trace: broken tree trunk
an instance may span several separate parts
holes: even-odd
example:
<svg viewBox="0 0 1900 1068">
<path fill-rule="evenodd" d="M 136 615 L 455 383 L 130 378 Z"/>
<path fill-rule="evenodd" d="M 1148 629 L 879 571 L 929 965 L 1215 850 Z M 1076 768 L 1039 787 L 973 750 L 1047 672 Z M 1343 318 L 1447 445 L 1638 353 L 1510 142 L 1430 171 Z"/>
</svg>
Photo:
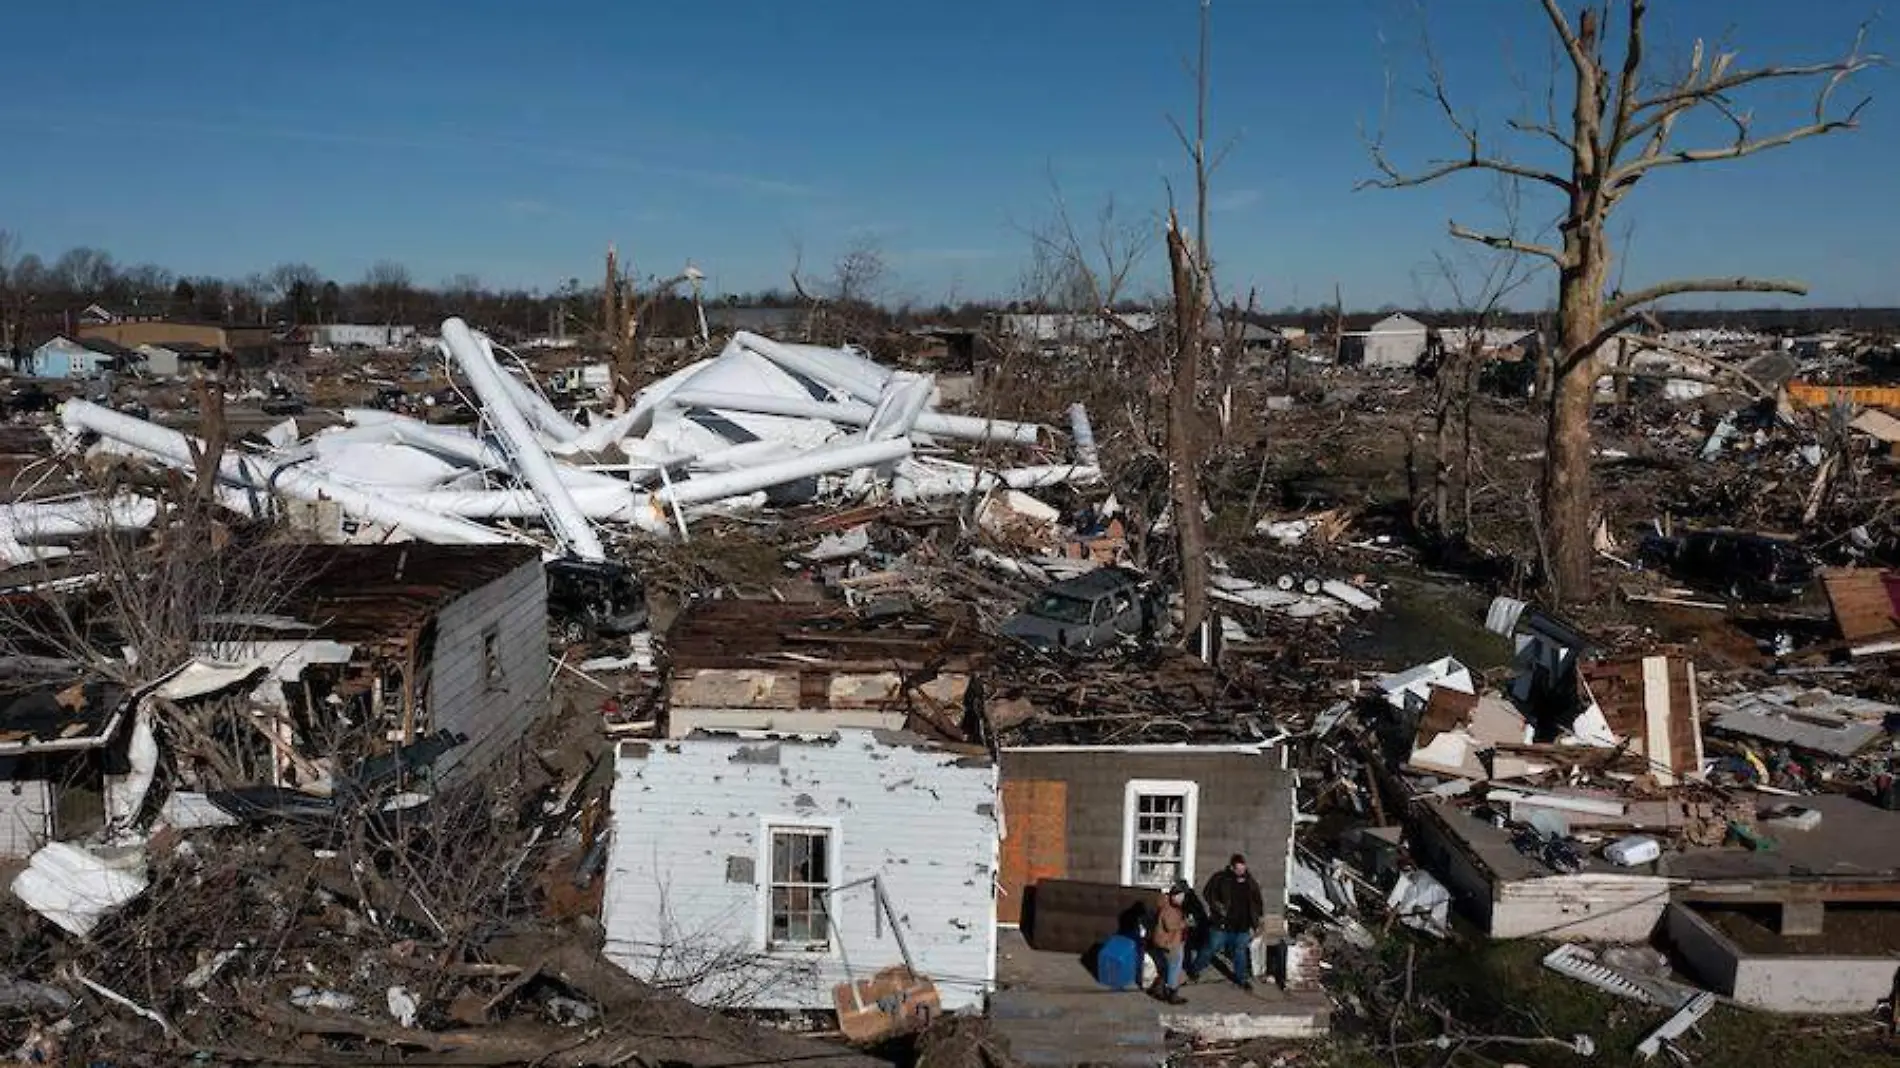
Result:
<svg viewBox="0 0 1900 1068">
<path fill-rule="evenodd" d="M 1169 450 L 1171 499 L 1178 545 L 1183 613 L 1183 640 L 1192 642 L 1206 615 L 1208 567 L 1206 557 L 1206 534 L 1199 480 L 1196 408 L 1202 334 L 1202 279 L 1177 220 L 1171 212 L 1167 234 L 1174 297 L 1176 345 L 1173 386 L 1169 409 Z"/>
</svg>

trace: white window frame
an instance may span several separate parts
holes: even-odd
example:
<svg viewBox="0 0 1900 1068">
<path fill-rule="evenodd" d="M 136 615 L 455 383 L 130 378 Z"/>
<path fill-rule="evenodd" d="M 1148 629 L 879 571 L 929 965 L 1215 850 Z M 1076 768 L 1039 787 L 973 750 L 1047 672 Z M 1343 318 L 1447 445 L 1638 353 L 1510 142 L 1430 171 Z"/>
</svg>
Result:
<svg viewBox="0 0 1900 1068">
<path fill-rule="evenodd" d="M 756 877 L 758 942 L 761 951 L 775 957 L 823 957 L 836 954 L 838 936 L 835 924 L 827 921 L 827 941 L 823 947 L 777 947 L 772 944 L 771 906 L 773 879 L 773 834 L 780 831 L 822 833 L 827 836 L 828 865 L 825 904 L 827 911 L 836 906 L 830 893 L 842 884 L 842 832 L 838 821 L 791 817 L 764 817 L 760 824 Z"/>
<path fill-rule="evenodd" d="M 1180 866 L 1180 878 L 1194 884 L 1196 877 L 1196 864 L 1198 829 L 1198 783 L 1186 780 L 1133 779 L 1127 782 L 1125 788 L 1121 877 L 1123 885 L 1146 885 L 1136 883 L 1136 836 L 1139 814 L 1139 799 L 1144 796 L 1179 796 L 1184 798 Z"/>
</svg>

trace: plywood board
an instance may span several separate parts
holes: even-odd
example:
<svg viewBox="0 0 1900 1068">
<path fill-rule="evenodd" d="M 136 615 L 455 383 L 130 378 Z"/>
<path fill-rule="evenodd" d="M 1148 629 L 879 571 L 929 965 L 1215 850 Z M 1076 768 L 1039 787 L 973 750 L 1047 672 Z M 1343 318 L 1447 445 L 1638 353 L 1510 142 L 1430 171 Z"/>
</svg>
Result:
<svg viewBox="0 0 1900 1068">
<path fill-rule="evenodd" d="M 1013 780 L 1002 783 L 1003 836 L 999 872 L 998 923 L 1020 924 L 1025 890 L 1043 879 L 1064 878 L 1067 874 L 1067 783 L 1059 780 Z"/>
</svg>

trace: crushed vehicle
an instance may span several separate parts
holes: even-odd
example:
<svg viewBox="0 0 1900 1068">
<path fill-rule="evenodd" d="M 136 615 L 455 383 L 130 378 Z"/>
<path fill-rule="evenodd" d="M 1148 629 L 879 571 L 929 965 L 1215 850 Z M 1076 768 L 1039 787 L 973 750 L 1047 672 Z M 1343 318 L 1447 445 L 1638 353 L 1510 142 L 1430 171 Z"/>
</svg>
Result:
<svg viewBox="0 0 1900 1068">
<path fill-rule="evenodd" d="M 1043 651 L 1081 653 L 1108 649 L 1131 639 L 1144 642 L 1154 638 L 1160 614 L 1157 593 L 1143 576 L 1122 567 L 1105 567 L 1052 584 L 1029 605 L 1005 621 L 1001 629 L 1003 635 Z"/>
<path fill-rule="evenodd" d="M 1647 563 L 1662 567 L 1680 580 L 1738 601 L 1789 601 L 1805 593 L 1815 575 L 1814 563 L 1807 553 L 1791 540 L 1745 531 L 1713 529 L 1688 532 L 1679 536 L 1650 535 L 1642 544 L 1642 555 Z"/>
<path fill-rule="evenodd" d="M 303 398 L 280 388 L 274 388 L 271 393 L 261 404 L 261 409 L 265 414 L 276 415 L 297 415 L 305 412 L 307 405 Z"/>
<path fill-rule="evenodd" d="M 648 621 L 648 606 L 643 585 L 631 569 L 617 562 L 565 557 L 547 562 L 548 592 L 548 609 L 551 620 L 563 640 L 572 643 L 592 640 L 596 637 L 629 634 L 646 626 Z"/>
</svg>

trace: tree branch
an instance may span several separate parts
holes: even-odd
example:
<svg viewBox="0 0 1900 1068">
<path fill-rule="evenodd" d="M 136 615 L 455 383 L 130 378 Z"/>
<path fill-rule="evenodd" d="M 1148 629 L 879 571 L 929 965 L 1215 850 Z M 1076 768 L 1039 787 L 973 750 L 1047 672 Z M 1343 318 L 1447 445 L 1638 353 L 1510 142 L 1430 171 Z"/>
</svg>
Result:
<svg viewBox="0 0 1900 1068">
<path fill-rule="evenodd" d="M 1647 138 L 1648 143 L 1637 159 L 1614 170 L 1607 185 L 1625 189 L 1646 171 L 1661 166 L 1737 158 L 1804 139 L 1853 128 L 1868 100 L 1863 99 L 1842 118 L 1830 119 L 1827 114 L 1834 93 L 1849 77 L 1886 62 L 1883 56 L 1863 52 L 1867 27 L 1862 25 L 1849 52 L 1841 59 L 1807 65 L 1733 69 L 1736 52 L 1717 53 L 1704 67 L 1704 43 L 1696 42 L 1688 73 L 1662 93 L 1635 101 L 1625 125 L 1619 115 L 1620 133 L 1610 142 L 1613 159 L 1634 142 Z M 1735 107 L 1729 96 L 1737 90 L 1771 81 L 1796 80 L 1826 77 L 1816 94 L 1811 123 L 1774 136 L 1750 140 L 1751 116 Z M 1705 103 L 1720 111 L 1736 128 L 1735 143 L 1719 148 L 1665 152 L 1670 132 L 1679 116 Z"/>
<path fill-rule="evenodd" d="M 1387 177 L 1380 179 L 1372 179 L 1361 182 L 1357 188 L 1395 189 L 1426 185 L 1454 173 L 1469 170 L 1485 170 L 1550 185 L 1568 194 L 1573 188 L 1570 181 L 1554 174 L 1504 160 L 1480 157 L 1475 154 L 1467 160 L 1445 161 L 1422 173 L 1407 175 L 1393 167 L 1380 150 L 1375 147 L 1373 151 L 1375 164 Z"/>
<path fill-rule="evenodd" d="M 1429 170 L 1415 174 L 1407 174 L 1398 169 L 1383 152 L 1383 133 L 1368 146 L 1375 166 L 1384 177 L 1360 182 L 1357 188 L 1395 189 L 1425 185 L 1455 173 L 1468 170 L 1486 170 L 1514 177 L 1546 183 L 1569 195 L 1574 190 L 1571 182 L 1560 175 L 1501 158 L 1489 157 L 1484 154 L 1477 129 L 1460 118 L 1450 98 L 1444 73 L 1427 41 L 1425 47 L 1430 70 L 1430 90 L 1423 92 L 1435 101 L 1449 124 L 1465 141 L 1468 155 L 1465 159 L 1437 161 Z"/>
<path fill-rule="evenodd" d="M 1740 140 L 1726 147 L 1703 149 L 1686 149 L 1647 155 L 1616 168 L 1605 185 L 1612 187 L 1625 187 L 1655 167 L 1737 159 L 1766 150 L 1783 147 L 1801 140 L 1857 128 L 1859 112 L 1870 102 L 1869 98 L 1861 101 L 1844 118 L 1819 122 L 1789 130 L 1774 136 L 1750 140 Z"/>
<path fill-rule="evenodd" d="M 1610 138 L 1600 158 L 1612 162 L 1617 159 L 1620 148 L 1626 141 L 1627 131 L 1638 110 L 1637 94 L 1644 48 L 1643 24 L 1647 11 L 1647 0 L 1630 0 L 1624 61 L 1617 91 L 1615 117 Z"/>
<path fill-rule="evenodd" d="M 1487 234 L 1472 230 L 1452 221 L 1449 225 L 1449 233 L 1456 238 L 1484 245 L 1497 250 L 1541 257 L 1560 267 L 1564 266 L 1564 258 L 1561 252 L 1548 246 L 1523 241 L 1507 235 Z"/>
<path fill-rule="evenodd" d="M 1604 317 L 1612 319 L 1621 318 L 1647 305 L 1671 296 L 1690 294 L 1729 293 L 1774 293 L 1804 295 L 1808 292 L 1806 284 L 1792 280 L 1758 279 L 1744 277 L 1683 279 L 1662 283 L 1619 296 L 1607 302 L 1604 308 Z"/>
<path fill-rule="evenodd" d="M 1565 48 L 1573 64 L 1577 69 L 1582 70 L 1592 65 L 1591 58 L 1584 49 L 1579 38 L 1556 0 L 1543 0 L 1544 9 L 1554 29 Z"/>
</svg>

